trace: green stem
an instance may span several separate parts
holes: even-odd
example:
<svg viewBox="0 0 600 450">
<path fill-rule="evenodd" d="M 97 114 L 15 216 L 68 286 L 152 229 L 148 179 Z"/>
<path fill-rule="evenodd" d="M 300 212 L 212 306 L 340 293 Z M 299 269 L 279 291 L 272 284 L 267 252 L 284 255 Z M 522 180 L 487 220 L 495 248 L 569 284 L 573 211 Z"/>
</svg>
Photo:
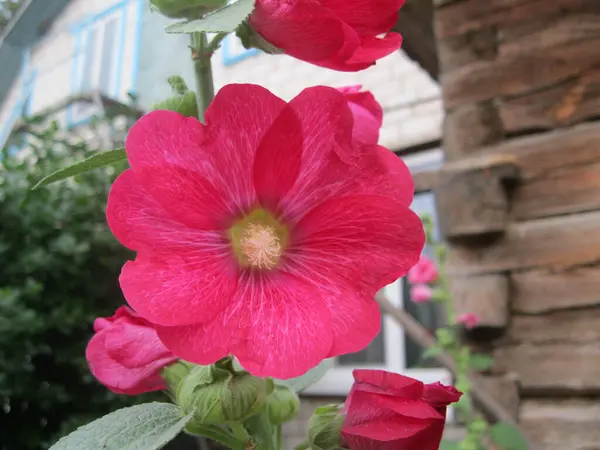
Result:
<svg viewBox="0 0 600 450">
<path fill-rule="evenodd" d="M 233 450 L 245 450 L 245 444 L 238 441 L 235 437 L 225 430 L 219 427 L 206 425 L 202 425 L 191 423 L 186 427 L 186 431 L 191 434 L 202 436 L 224 445 Z"/>
<path fill-rule="evenodd" d="M 275 449 L 278 450 L 283 450 L 282 443 L 282 426 L 278 424 L 275 428 Z"/>
<path fill-rule="evenodd" d="M 237 441 L 241 442 L 245 445 L 251 440 L 250 436 L 245 428 L 241 423 L 237 422 L 230 422 L 229 425 L 231 429 L 233 434 L 237 440 Z"/>
<path fill-rule="evenodd" d="M 199 116 L 199 120 L 203 123 L 206 110 L 214 98 L 214 86 L 212 72 L 211 58 L 214 51 L 207 41 L 206 33 L 200 32 L 194 32 L 191 36 L 193 50 L 192 57 L 194 64 L 194 68 L 196 87 L 196 98 Z"/>
</svg>

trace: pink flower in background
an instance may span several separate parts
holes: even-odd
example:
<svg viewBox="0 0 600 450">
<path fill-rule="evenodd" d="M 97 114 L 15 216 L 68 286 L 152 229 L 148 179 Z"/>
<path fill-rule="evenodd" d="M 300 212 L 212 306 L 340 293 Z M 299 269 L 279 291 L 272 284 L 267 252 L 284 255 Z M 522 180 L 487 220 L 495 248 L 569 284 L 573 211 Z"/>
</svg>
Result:
<svg viewBox="0 0 600 450">
<path fill-rule="evenodd" d="M 416 265 L 411 268 L 408 273 L 407 279 L 410 284 L 426 284 L 431 283 L 437 280 L 438 276 L 438 270 L 435 262 L 431 259 L 425 255 L 422 255 Z"/>
<path fill-rule="evenodd" d="M 464 313 L 457 316 L 456 321 L 458 323 L 464 325 L 465 328 L 470 329 L 471 329 L 477 326 L 479 322 L 479 318 L 476 314 L 470 313 Z"/>
<path fill-rule="evenodd" d="M 426 302 L 430 300 L 433 294 L 433 290 L 429 286 L 422 284 L 417 284 L 410 287 L 410 297 L 413 302 L 417 303 L 421 303 Z"/>
<path fill-rule="evenodd" d="M 362 85 L 357 85 L 339 88 L 338 91 L 342 92 L 347 100 L 354 117 L 353 139 L 363 143 L 375 145 L 379 139 L 379 134 L 383 120 L 383 109 L 370 91 L 361 92 Z"/>
<path fill-rule="evenodd" d="M 354 370 L 355 382 L 345 404 L 346 417 L 341 433 L 349 448 L 353 450 L 438 450 L 445 425 L 446 406 L 458 401 L 462 394 L 453 387 L 435 383 L 425 385 L 420 381 L 397 374 L 379 370 Z"/>
<path fill-rule="evenodd" d="M 142 118 L 130 129 L 125 146 L 131 168 L 115 181 L 108 199 L 107 218 L 111 229 L 122 244 L 137 252 L 136 260 L 125 264 L 119 281 L 128 302 L 140 315 L 154 324 L 163 343 L 183 360 L 208 365 L 232 353 L 253 375 L 286 378 L 298 376 L 328 357 L 357 351 L 367 346 L 380 330 L 380 310 L 373 296 L 381 288 L 402 276 L 416 263 L 425 242 L 421 220 L 409 208 L 413 198 L 413 181 L 404 163 L 386 148 L 352 141 L 353 116 L 345 96 L 331 87 L 308 88 L 288 104 L 258 85 L 238 84 L 222 87 L 206 112 L 206 125 L 171 111 L 155 111 Z"/>
<path fill-rule="evenodd" d="M 397 21 L 399 11 L 406 0 L 257 0 L 255 9 L 249 19 L 250 25 L 269 43 L 279 48 L 292 57 L 320 66 L 341 71 L 359 71 L 367 68 L 380 59 L 399 49 L 402 42 L 402 35 L 390 31 Z"/>
<path fill-rule="evenodd" d="M 160 341 L 156 332 L 147 321 L 125 306 L 121 306 L 112 317 L 95 319 L 94 328 L 96 333 L 89 342 L 86 351 L 86 356 L 91 372 L 98 380 L 112 391 L 120 394 L 137 395 L 142 393 L 165 389 L 166 385 L 160 373 L 162 369 L 178 359 Z"/>
</svg>

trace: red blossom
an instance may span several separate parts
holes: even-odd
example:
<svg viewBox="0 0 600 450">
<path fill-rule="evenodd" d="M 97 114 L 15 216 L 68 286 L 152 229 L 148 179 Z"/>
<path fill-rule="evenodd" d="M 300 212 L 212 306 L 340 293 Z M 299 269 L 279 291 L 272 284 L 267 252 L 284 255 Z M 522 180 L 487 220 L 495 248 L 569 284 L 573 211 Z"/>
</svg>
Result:
<svg viewBox="0 0 600 450">
<path fill-rule="evenodd" d="M 371 92 L 367 91 L 361 92 L 362 85 L 351 86 L 338 88 L 338 91 L 342 92 L 347 100 L 353 115 L 354 120 L 353 139 L 366 144 L 370 144 L 374 145 L 378 143 L 379 135 L 383 120 L 383 109 Z"/>
<path fill-rule="evenodd" d="M 397 21 L 398 12 L 406 0 L 257 0 L 255 9 L 249 20 L 250 25 L 266 40 L 295 58 L 320 66 L 341 71 L 358 71 L 368 68 L 378 60 L 399 49 L 402 43 L 402 35 L 390 31 Z"/>
<path fill-rule="evenodd" d="M 128 302 L 142 316 L 156 325 L 163 344 L 184 360 L 208 365 L 232 353 L 253 375 L 286 378 L 298 376 L 328 357 L 361 350 L 378 334 L 380 326 L 380 311 L 373 297 L 377 290 L 401 277 L 416 263 L 425 241 L 420 218 L 408 209 L 413 197 L 413 181 L 404 163 L 387 149 L 376 145 L 365 145 L 352 140 L 353 115 L 344 96 L 333 88 L 321 87 L 308 88 L 288 104 L 260 86 L 241 84 L 222 87 L 206 113 L 206 125 L 171 111 L 155 111 L 141 118 L 130 130 L 125 147 L 131 167 L 112 186 L 106 214 L 113 233 L 126 246 L 138 252 L 136 259 L 125 264 L 119 281 Z"/>
<path fill-rule="evenodd" d="M 351 450 L 438 450 L 445 423 L 446 408 L 450 403 L 457 402 L 462 394 L 453 387 L 435 383 L 425 385 L 420 381 L 397 374 L 378 370 L 354 370 L 355 381 L 345 405 L 346 418 L 342 430 L 342 436 Z"/>
<path fill-rule="evenodd" d="M 422 255 L 417 264 L 410 269 L 408 273 L 407 279 L 410 284 L 426 284 L 431 283 L 437 280 L 438 276 L 438 270 L 435 262 L 431 259 L 425 255 Z"/>
<path fill-rule="evenodd" d="M 86 356 L 91 372 L 98 380 L 112 391 L 120 394 L 137 395 L 142 393 L 165 389 L 165 383 L 160 373 L 163 368 L 178 359 L 160 341 L 156 332 L 147 321 L 123 305 L 115 313 L 112 317 L 95 319 L 94 328 L 96 333 L 89 342 L 86 351 Z"/>
</svg>

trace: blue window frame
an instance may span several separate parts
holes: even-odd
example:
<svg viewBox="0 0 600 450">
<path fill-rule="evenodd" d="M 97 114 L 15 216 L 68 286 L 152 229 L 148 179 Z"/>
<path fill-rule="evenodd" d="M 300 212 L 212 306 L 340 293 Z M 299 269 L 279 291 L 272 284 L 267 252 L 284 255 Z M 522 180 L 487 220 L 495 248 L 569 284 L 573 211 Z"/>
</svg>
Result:
<svg viewBox="0 0 600 450">
<path fill-rule="evenodd" d="M 242 45 L 238 37 L 232 34 L 230 34 L 223 40 L 221 50 L 222 48 L 222 61 L 224 66 L 232 66 L 248 58 L 259 54 L 261 52 L 257 49 L 245 49 Z"/>
<path fill-rule="evenodd" d="M 123 66 L 125 35 L 127 28 L 127 11 L 128 1 L 122 1 L 72 27 L 75 41 L 75 48 L 71 80 L 71 94 L 94 91 L 99 91 L 107 96 L 115 98 L 120 98 Z M 88 122 L 94 113 L 93 105 L 79 103 L 71 106 L 67 112 L 68 127 L 72 127 Z"/>
</svg>

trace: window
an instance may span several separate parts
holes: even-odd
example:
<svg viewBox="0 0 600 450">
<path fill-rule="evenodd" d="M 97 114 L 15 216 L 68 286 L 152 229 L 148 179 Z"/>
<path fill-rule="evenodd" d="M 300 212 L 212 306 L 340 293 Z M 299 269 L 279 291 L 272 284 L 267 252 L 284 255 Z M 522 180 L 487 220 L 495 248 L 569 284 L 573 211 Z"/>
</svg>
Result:
<svg viewBox="0 0 600 450">
<path fill-rule="evenodd" d="M 352 371 L 357 368 L 382 369 L 404 374 L 428 383 L 439 381 L 448 384 L 452 381 L 449 372 L 422 359 L 422 349 L 408 338 L 392 318 L 383 315 L 381 332 L 369 347 L 359 352 L 338 357 L 335 361 L 336 365 L 317 383 L 306 390 L 305 394 L 311 395 L 346 396 L 353 382 Z M 383 292 L 391 303 L 398 307 L 403 308 L 433 332 L 437 327 L 444 325 L 443 311 L 438 304 L 432 302 L 417 304 L 410 301 L 409 283 L 403 278 L 383 288 Z M 413 172 L 435 169 L 441 165 L 442 153 L 439 149 L 412 156 L 407 156 L 404 160 Z M 432 193 L 418 193 L 411 207 L 417 214 L 427 214 L 436 219 L 434 198 Z"/>
<path fill-rule="evenodd" d="M 112 8 L 106 13 L 102 13 L 79 29 L 76 39 L 76 54 L 74 60 L 74 93 L 86 93 L 97 91 L 109 97 L 118 98 L 120 89 L 120 72 L 122 68 L 122 56 L 124 21 L 125 8 Z M 94 111 L 94 105 L 87 103 L 75 103 L 72 109 L 71 122 L 77 123 L 91 116 Z"/>
</svg>

